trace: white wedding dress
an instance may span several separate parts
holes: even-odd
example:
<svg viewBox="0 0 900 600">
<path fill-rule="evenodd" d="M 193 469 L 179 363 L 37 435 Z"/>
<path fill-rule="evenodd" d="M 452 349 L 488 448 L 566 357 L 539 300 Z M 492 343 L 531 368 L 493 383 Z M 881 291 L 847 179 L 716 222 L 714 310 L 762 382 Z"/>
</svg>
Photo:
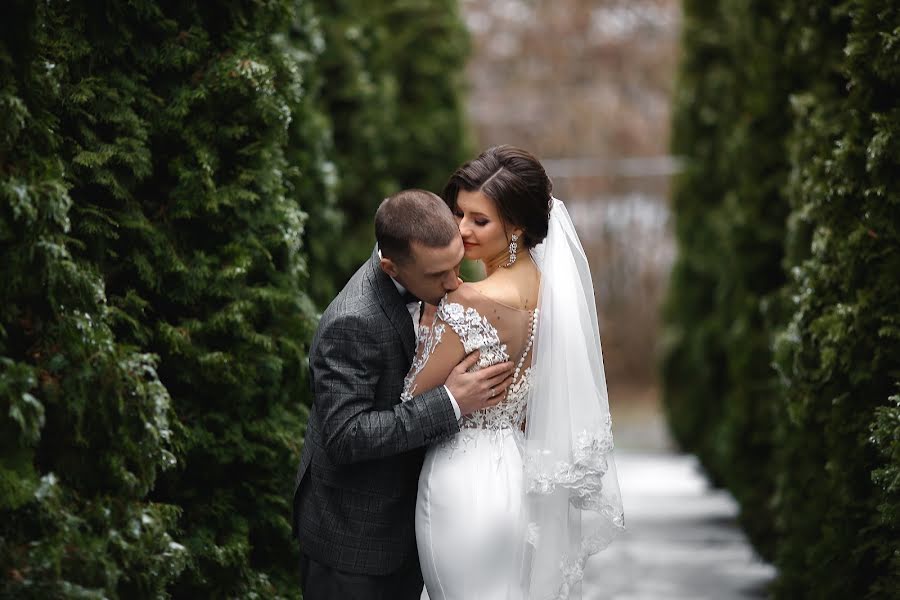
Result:
<svg viewBox="0 0 900 600">
<path fill-rule="evenodd" d="M 428 449 L 419 480 L 416 510 L 416 534 L 421 568 L 429 600 L 463 600 L 580 599 L 585 560 L 611 542 L 625 527 L 612 452 L 612 435 L 592 287 L 586 259 L 563 204 L 555 199 L 547 240 L 531 252 L 543 275 L 538 309 L 527 311 L 508 306 L 482 294 L 475 285 L 465 284 L 443 298 L 432 321 L 420 327 L 416 355 L 404 385 L 403 400 L 442 384 L 450 371 L 468 352 L 481 350 L 477 369 L 509 360 L 516 365 L 507 399 L 499 405 L 462 417 L 460 432 Z"/>
<path fill-rule="evenodd" d="M 464 284 L 442 300 L 432 325 L 420 328 L 417 356 L 405 384 L 404 397 L 412 397 L 431 371 L 442 373 L 458 364 L 460 354 L 480 350 L 479 368 L 509 360 L 517 361 L 513 380 L 506 401 L 496 406 L 463 417 L 460 430 L 454 437 L 428 448 L 419 481 L 416 515 L 416 532 L 420 563 L 429 596 L 433 600 L 522 598 L 522 594 L 516 589 L 525 539 L 522 518 L 524 425 L 526 402 L 529 385 L 531 349 L 539 311 L 524 311 L 503 305 L 484 296 L 472 286 Z"/>
</svg>

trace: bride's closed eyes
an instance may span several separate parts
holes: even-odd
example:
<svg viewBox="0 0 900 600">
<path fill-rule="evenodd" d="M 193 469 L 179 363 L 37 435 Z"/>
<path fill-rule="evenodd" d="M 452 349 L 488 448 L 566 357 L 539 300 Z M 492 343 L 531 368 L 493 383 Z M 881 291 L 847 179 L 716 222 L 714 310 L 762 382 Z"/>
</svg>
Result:
<svg viewBox="0 0 900 600">
<path fill-rule="evenodd" d="M 482 216 L 475 216 L 472 220 L 475 225 L 482 227 L 490 223 L 490 220 Z M 461 210 L 457 209 L 453 212 L 458 221 L 463 219 L 465 215 Z"/>
</svg>

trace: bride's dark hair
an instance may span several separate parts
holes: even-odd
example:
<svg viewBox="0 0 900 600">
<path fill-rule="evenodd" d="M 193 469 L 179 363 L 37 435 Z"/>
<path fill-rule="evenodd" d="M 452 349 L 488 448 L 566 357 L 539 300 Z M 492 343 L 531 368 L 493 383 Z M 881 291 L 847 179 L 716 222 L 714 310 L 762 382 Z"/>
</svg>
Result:
<svg viewBox="0 0 900 600">
<path fill-rule="evenodd" d="M 543 240 L 547 235 L 552 196 L 552 183 L 540 162 L 530 152 L 508 145 L 501 145 L 490 148 L 474 159 L 460 166 L 451 176 L 442 193 L 443 198 L 452 211 L 456 211 L 457 197 L 460 190 L 471 192 L 480 191 L 497 205 L 498 211 L 505 222 L 523 229 L 523 245 L 527 248 L 532 248 Z"/>
</svg>

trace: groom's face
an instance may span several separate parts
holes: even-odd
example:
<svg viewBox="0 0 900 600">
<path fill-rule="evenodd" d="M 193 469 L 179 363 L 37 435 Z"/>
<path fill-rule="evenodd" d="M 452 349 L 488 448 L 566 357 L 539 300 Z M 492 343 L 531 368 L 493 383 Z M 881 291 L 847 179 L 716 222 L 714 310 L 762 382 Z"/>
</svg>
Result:
<svg viewBox="0 0 900 600">
<path fill-rule="evenodd" d="M 441 248 L 433 248 L 412 241 L 410 258 L 402 263 L 396 263 L 388 259 L 382 259 L 382 268 L 415 296 L 432 305 L 437 305 L 445 293 L 455 290 L 459 285 L 459 268 L 464 255 L 464 247 L 461 238 L 457 235 L 449 245 Z"/>
</svg>

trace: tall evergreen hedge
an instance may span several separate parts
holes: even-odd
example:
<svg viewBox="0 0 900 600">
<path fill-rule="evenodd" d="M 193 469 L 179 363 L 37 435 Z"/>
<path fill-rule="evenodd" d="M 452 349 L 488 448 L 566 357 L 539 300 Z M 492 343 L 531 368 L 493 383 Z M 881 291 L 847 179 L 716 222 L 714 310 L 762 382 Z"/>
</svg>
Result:
<svg viewBox="0 0 900 600">
<path fill-rule="evenodd" d="M 347 245 L 342 212 L 362 224 L 393 184 L 430 186 L 453 169 L 464 152 L 459 130 L 460 106 L 454 95 L 466 45 L 456 15 L 444 1 L 380 3 L 383 10 L 435 19 L 426 41 L 411 17 L 347 56 L 337 43 L 372 25 L 366 4 L 347 15 L 305 2 L 119 2 L 13 3 L 3 18 L 0 51 L 0 199 L 0 432 L 0 596 L 20 598 L 298 597 L 295 548 L 290 536 L 290 496 L 308 404 L 304 356 L 317 312 L 343 275 L 333 267 L 361 257 Z M 382 79 L 449 93 L 448 97 L 394 93 L 372 98 L 363 82 Z M 337 135 L 350 122 L 361 128 L 369 140 L 388 140 L 351 160 L 357 138 Z M 345 68 L 361 87 L 342 90 L 330 76 Z M 372 160 L 384 165 L 368 187 Z M 429 140 L 416 163 L 416 140 Z M 421 42 L 422 56 L 407 50 Z"/>
<path fill-rule="evenodd" d="M 741 502 L 742 521 L 755 544 L 780 570 L 775 592 L 781 598 L 895 598 L 900 585 L 900 417 L 896 392 L 900 376 L 900 194 L 895 174 L 900 166 L 900 53 L 900 10 L 885 3 L 856 0 L 833 7 L 804 3 L 686 2 L 685 56 L 680 77 L 673 147 L 688 163 L 677 184 L 674 201 L 680 252 L 666 309 L 669 332 L 663 367 L 667 408 L 674 433 Z"/>
<path fill-rule="evenodd" d="M 121 201 L 125 185 L 149 173 L 146 126 L 130 105 L 145 89 L 80 73 L 92 50 L 80 28 L 45 4 L 16 3 L 4 18 L 0 68 L 2 116 L 0 204 L 0 247 L 2 282 L 0 289 L 0 445 L 3 449 L 0 467 L 0 596 L 7 598 L 48 598 L 159 597 L 184 568 L 189 553 L 174 538 L 179 508 L 147 498 L 161 473 L 175 464 L 174 453 L 183 431 L 174 420 L 171 397 L 158 372 L 159 358 L 115 335 L 121 312 L 81 230 L 104 217 L 98 200 Z M 102 132 L 103 140 L 93 139 L 90 150 L 81 145 L 90 134 Z M 85 111 L 86 103 L 95 103 L 95 110 Z"/>
<path fill-rule="evenodd" d="M 724 53 L 724 41 L 714 28 L 721 19 L 715 3 L 685 2 L 683 38 L 688 49 L 683 55 L 679 84 L 675 89 L 672 134 L 672 152 L 684 158 L 683 172 L 673 182 L 672 204 L 675 233 L 680 250 L 671 272 L 670 291 L 663 310 L 667 325 L 664 336 L 665 354 L 662 367 L 669 424 L 673 434 L 682 446 L 705 457 L 715 456 L 715 440 L 712 427 L 721 417 L 723 406 L 722 397 L 725 387 L 725 354 L 718 322 L 708 317 L 716 312 L 717 251 L 720 244 L 710 214 L 721 209 L 727 187 L 727 173 L 722 173 L 718 161 L 719 143 L 722 136 L 718 115 L 718 103 L 732 83 L 731 65 Z M 709 464 L 712 476 L 722 479 L 716 464 Z"/>
<path fill-rule="evenodd" d="M 785 193 L 792 206 L 789 254 L 791 315 L 776 339 L 775 358 L 784 382 L 784 429 L 781 433 L 781 482 L 776 505 L 780 518 L 780 534 L 789 542 L 779 548 L 778 559 L 784 570 L 780 591 L 785 597 L 800 594 L 814 584 L 822 597 L 888 597 L 900 594 L 900 520 L 897 515 L 900 486 L 899 438 L 887 436 L 888 414 L 900 417 L 891 396 L 897 393 L 900 371 L 900 168 L 900 6 L 858 0 L 827 11 L 813 11 L 800 3 L 793 9 L 805 38 L 794 42 L 791 49 L 810 63 L 827 58 L 814 84 L 792 96 L 794 124 L 790 137 L 792 173 Z"/>
</svg>

